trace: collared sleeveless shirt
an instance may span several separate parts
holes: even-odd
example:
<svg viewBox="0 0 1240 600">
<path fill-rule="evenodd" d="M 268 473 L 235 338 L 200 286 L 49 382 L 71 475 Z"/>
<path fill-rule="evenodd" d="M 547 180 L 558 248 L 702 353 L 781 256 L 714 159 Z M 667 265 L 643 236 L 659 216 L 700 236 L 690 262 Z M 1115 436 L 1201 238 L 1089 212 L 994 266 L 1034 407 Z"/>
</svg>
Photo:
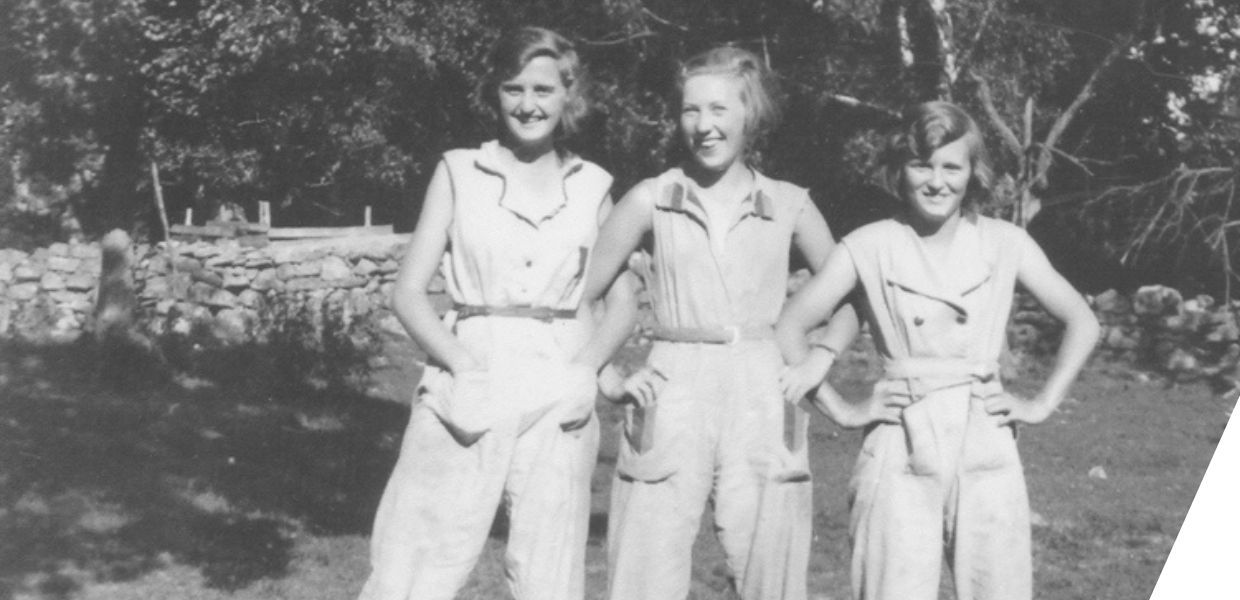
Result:
<svg viewBox="0 0 1240 600">
<path fill-rule="evenodd" d="M 889 360 L 928 357 L 987 362 L 997 361 L 1006 341 L 1006 327 L 1011 307 L 1022 240 L 1028 233 L 1013 224 L 980 216 L 962 219 L 951 246 L 949 260 L 941 264 L 929 259 L 922 241 L 907 223 L 892 218 L 867 225 L 845 236 L 840 244 L 848 248 L 866 295 L 866 305 L 880 355 Z"/>
<path fill-rule="evenodd" d="M 441 265 L 448 292 L 457 304 L 495 306 L 538 306 L 573 310 L 579 302 L 588 258 L 598 234 L 600 207 L 607 200 L 612 178 L 604 169 L 571 153 L 562 157 L 562 193 L 558 203 L 549 203 L 543 212 L 517 205 L 505 194 L 508 177 L 498 156 L 499 144 L 494 139 L 475 149 L 459 149 L 446 152 L 443 159 L 450 175 L 454 200 L 453 218 L 449 230 L 449 244 Z"/>
<path fill-rule="evenodd" d="M 641 184 L 654 195 L 653 254 L 644 258 L 644 269 L 656 319 L 660 325 L 673 328 L 704 328 L 735 325 L 771 325 L 777 319 L 786 297 L 791 242 L 797 220 L 811 202 L 807 189 L 789 183 L 771 179 L 755 171 L 753 188 L 744 199 L 738 216 L 725 231 L 713 231 L 706 210 L 694 193 L 690 181 L 680 168 L 674 168 Z"/>
</svg>

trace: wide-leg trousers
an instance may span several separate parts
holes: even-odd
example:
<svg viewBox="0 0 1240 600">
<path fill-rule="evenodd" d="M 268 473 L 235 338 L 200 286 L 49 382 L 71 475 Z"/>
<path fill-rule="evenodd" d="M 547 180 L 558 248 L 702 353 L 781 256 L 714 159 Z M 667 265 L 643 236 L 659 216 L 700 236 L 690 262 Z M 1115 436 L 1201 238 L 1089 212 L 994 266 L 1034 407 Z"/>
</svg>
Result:
<svg viewBox="0 0 1240 600">
<path fill-rule="evenodd" d="M 690 592 L 692 549 L 706 502 L 713 501 L 715 528 L 738 593 L 746 600 L 805 598 L 812 516 L 811 492 L 805 444 L 793 453 L 785 442 L 785 405 L 777 385 L 782 360 L 773 342 L 758 340 L 729 345 L 656 342 L 648 362 L 669 378 L 644 426 L 654 427 L 653 445 L 639 452 L 633 445 L 640 436 L 630 419 L 623 434 L 612 493 L 608 535 L 609 595 L 614 600 L 685 599 Z M 804 439 L 804 428 L 794 433 Z"/>
<path fill-rule="evenodd" d="M 580 344 L 581 334 L 574 322 L 543 323 L 532 319 L 476 318 L 457 324 L 457 336 L 483 360 L 491 377 L 492 401 L 501 415 L 477 441 L 466 446 L 453 437 L 428 402 L 415 402 L 397 461 L 378 508 L 371 540 L 371 574 L 361 593 L 361 600 L 451 600 L 465 583 L 488 538 L 497 509 L 504 507 L 509 514 L 504 573 L 516 600 L 580 600 L 584 594 L 584 558 L 589 524 L 591 475 L 597 459 L 598 421 L 593 417 L 582 427 L 565 432 L 557 408 L 543 409 L 549 398 L 560 404 L 582 401 L 593 403 L 595 392 L 592 382 L 582 399 L 567 397 L 574 390 L 565 390 L 566 352 Z"/>
<path fill-rule="evenodd" d="M 998 425 L 968 384 L 932 392 L 904 410 L 902 425 L 882 424 L 869 428 L 851 481 L 852 593 L 854 600 L 934 600 L 938 595 L 943 560 L 946 553 L 959 600 L 1028 600 L 1032 595 L 1030 521 L 1026 487 L 1012 427 Z"/>
</svg>

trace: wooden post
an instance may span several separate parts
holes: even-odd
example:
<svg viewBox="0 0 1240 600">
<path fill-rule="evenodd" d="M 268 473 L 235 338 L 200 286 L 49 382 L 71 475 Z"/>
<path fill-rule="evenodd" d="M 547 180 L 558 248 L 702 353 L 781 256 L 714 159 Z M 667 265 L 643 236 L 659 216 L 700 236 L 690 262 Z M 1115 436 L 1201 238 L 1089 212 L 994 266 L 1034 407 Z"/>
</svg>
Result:
<svg viewBox="0 0 1240 600">
<path fill-rule="evenodd" d="M 364 207 L 364 226 L 368 227 L 372 225 L 372 207 L 368 205 Z"/>
<path fill-rule="evenodd" d="M 271 223 L 271 209 L 270 202 L 266 201 L 259 201 L 258 206 L 259 216 L 258 214 L 259 223 L 270 227 Z"/>
<path fill-rule="evenodd" d="M 155 200 L 158 213 L 163 231 L 163 237 L 166 242 L 170 239 L 169 223 L 163 195 L 158 166 L 154 160 L 150 160 L 150 170 Z"/>
<path fill-rule="evenodd" d="M 184 225 L 193 225 L 193 211 L 192 207 L 186 209 L 184 220 Z"/>
</svg>

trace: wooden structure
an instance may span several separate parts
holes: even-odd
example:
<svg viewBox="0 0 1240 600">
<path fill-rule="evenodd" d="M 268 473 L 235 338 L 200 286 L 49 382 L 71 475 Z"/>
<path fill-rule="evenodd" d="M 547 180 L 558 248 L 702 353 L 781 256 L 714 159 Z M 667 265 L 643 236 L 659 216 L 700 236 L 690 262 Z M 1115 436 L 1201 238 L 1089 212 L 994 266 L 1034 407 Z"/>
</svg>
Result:
<svg viewBox="0 0 1240 600">
<path fill-rule="evenodd" d="M 184 225 L 170 225 L 169 230 L 172 238 L 181 241 L 216 240 L 224 238 L 235 239 L 243 246 L 262 247 L 273 241 L 309 239 L 321 239 L 393 234 L 394 230 L 393 225 L 371 225 L 371 207 L 365 207 L 363 226 L 339 227 L 298 227 L 276 228 L 270 226 L 270 204 L 266 202 L 259 202 L 259 223 L 251 223 L 238 221 L 209 221 L 204 225 L 192 225 L 192 209 L 187 209 Z"/>
</svg>

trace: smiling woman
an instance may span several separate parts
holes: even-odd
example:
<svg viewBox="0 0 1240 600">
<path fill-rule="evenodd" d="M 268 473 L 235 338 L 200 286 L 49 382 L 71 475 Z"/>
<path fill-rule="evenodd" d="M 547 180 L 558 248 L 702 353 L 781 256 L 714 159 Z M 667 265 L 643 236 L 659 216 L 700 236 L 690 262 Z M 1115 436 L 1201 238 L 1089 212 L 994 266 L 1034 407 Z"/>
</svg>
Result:
<svg viewBox="0 0 1240 600">
<path fill-rule="evenodd" d="M 548 56 L 538 56 L 530 61 L 515 77 L 505 81 L 499 86 L 500 112 L 507 132 L 512 139 L 513 145 L 526 153 L 542 154 L 549 150 L 545 146 L 552 143 L 568 100 L 568 95 L 556 60 Z"/>
<path fill-rule="evenodd" d="M 850 482 L 853 597 L 863 600 L 929 600 L 937 597 L 944 550 L 954 576 L 956 596 L 962 600 L 1028 600 L 1032 595 L 1030 516 L 1024 477 L 1016 445 L 1015 426 L 1044 422 L 1062 401 L 1097 340 L 1098 323 L 1087 303 L 1052 266 L 1034 241 L 1016 225 L 966 212 L 970 199 L 986 192 L 989 175 L 981 136 L 971 118 L 955 105 L 935 101 L 910 108 L 881 161 L 890 186 L 899 192 L 906 209 L 903 215 L 864 226 L 845 237 L 820 271 L 788 301 L 775 329 L 786 355 L 807 355 L 809 346 L 804 336 L 858 287 L 885 372 L 868 399 L 847 402 L 825 381 L 815 397 L 819 408 L 843 427 L 865 428 L 865 439 Z M 997 370 L 1016 285 L 1020 283 L 1066 326 L 1056 364 L 1038 396 L 1024 399 L 1005 391 Z M 807 372 L 810 380 L 822 381 L 828 371 L 807 359 L 794 369 Z"/>
<path fill-rule="evenodd" d="M 942 223 L 951 218 L 959 218 L 961 204 L 966 194 L 971 178 L 971 161 L 965 140 L 957 140 L 935 150 L 929 157 L 910 160 L 903 167 L 903 185 L 902 196 L 908 199 L 910 207 L 920 219 L 929 223 Z"/>
<path fill-rule="evenodd" d="M 394 311 L 410 335 L 429 355 L 397 462 L 376 515 L 371 545 L 371 574 L 360 596 L 366 600 L 451 599 L 460 590 L 483 548 L 497 507 L 503 505 L 509 517 L 506 576 L 517 600 L 574 600 L 582 597 L 591 476 L 598 444 L 598 425 L 592 414 L 597 391 L 595 375 L 605 356 L 586 342 L 591 323 L 576 318 L 584 272 L 601 220 L 610 209 L 611 175 L 560 146 L 585 112 L 577 55 L 568 41 L 550 30 L 522 27 L 498 41 L 479 95 L 493 109 L 499 136 L 478 148 L 447 151 L 431 180 L 421 214 L 397 280 L 392 301 Z M 455 306 L 441 321 L 428 295 L 428 284 L 440 267 Z"/>
<path fill-rule="evenodd" d="M 805 574 L 812 528 L 805 423 L 801 409 L 781 399 L 781 371 L 784 366 L 770 330 L 787 290 L 790 249 L 796 249 L 815 270 L 834 246 L 829 229 L 804 188 L 766 177 L 749 165 L 750 149 L 776 118 L 765 64 L 750 51 L 724 46 L 693 56 L 680 69 L 680 129 L 689 157 L 682 165 L 639 183 L 625 195 L 604 225 L 589 272 L 584 302 L 597 300 L 638 249 L 646 251 L 630 264 L 645 272 L 657 325 L 647 366 L 604 392 L 627 405 L 625 433 L 620 443 L 608 523 L 609 595 L 616 600 L 683 598 L 689 596 L 693 544 L 707 498 L 713 499 L 716 528 L 740 598 L 802 600 L 807 594 Z M 827 335 L 840 348 L 857 332 L 852 313 Z"/>
</svg>

